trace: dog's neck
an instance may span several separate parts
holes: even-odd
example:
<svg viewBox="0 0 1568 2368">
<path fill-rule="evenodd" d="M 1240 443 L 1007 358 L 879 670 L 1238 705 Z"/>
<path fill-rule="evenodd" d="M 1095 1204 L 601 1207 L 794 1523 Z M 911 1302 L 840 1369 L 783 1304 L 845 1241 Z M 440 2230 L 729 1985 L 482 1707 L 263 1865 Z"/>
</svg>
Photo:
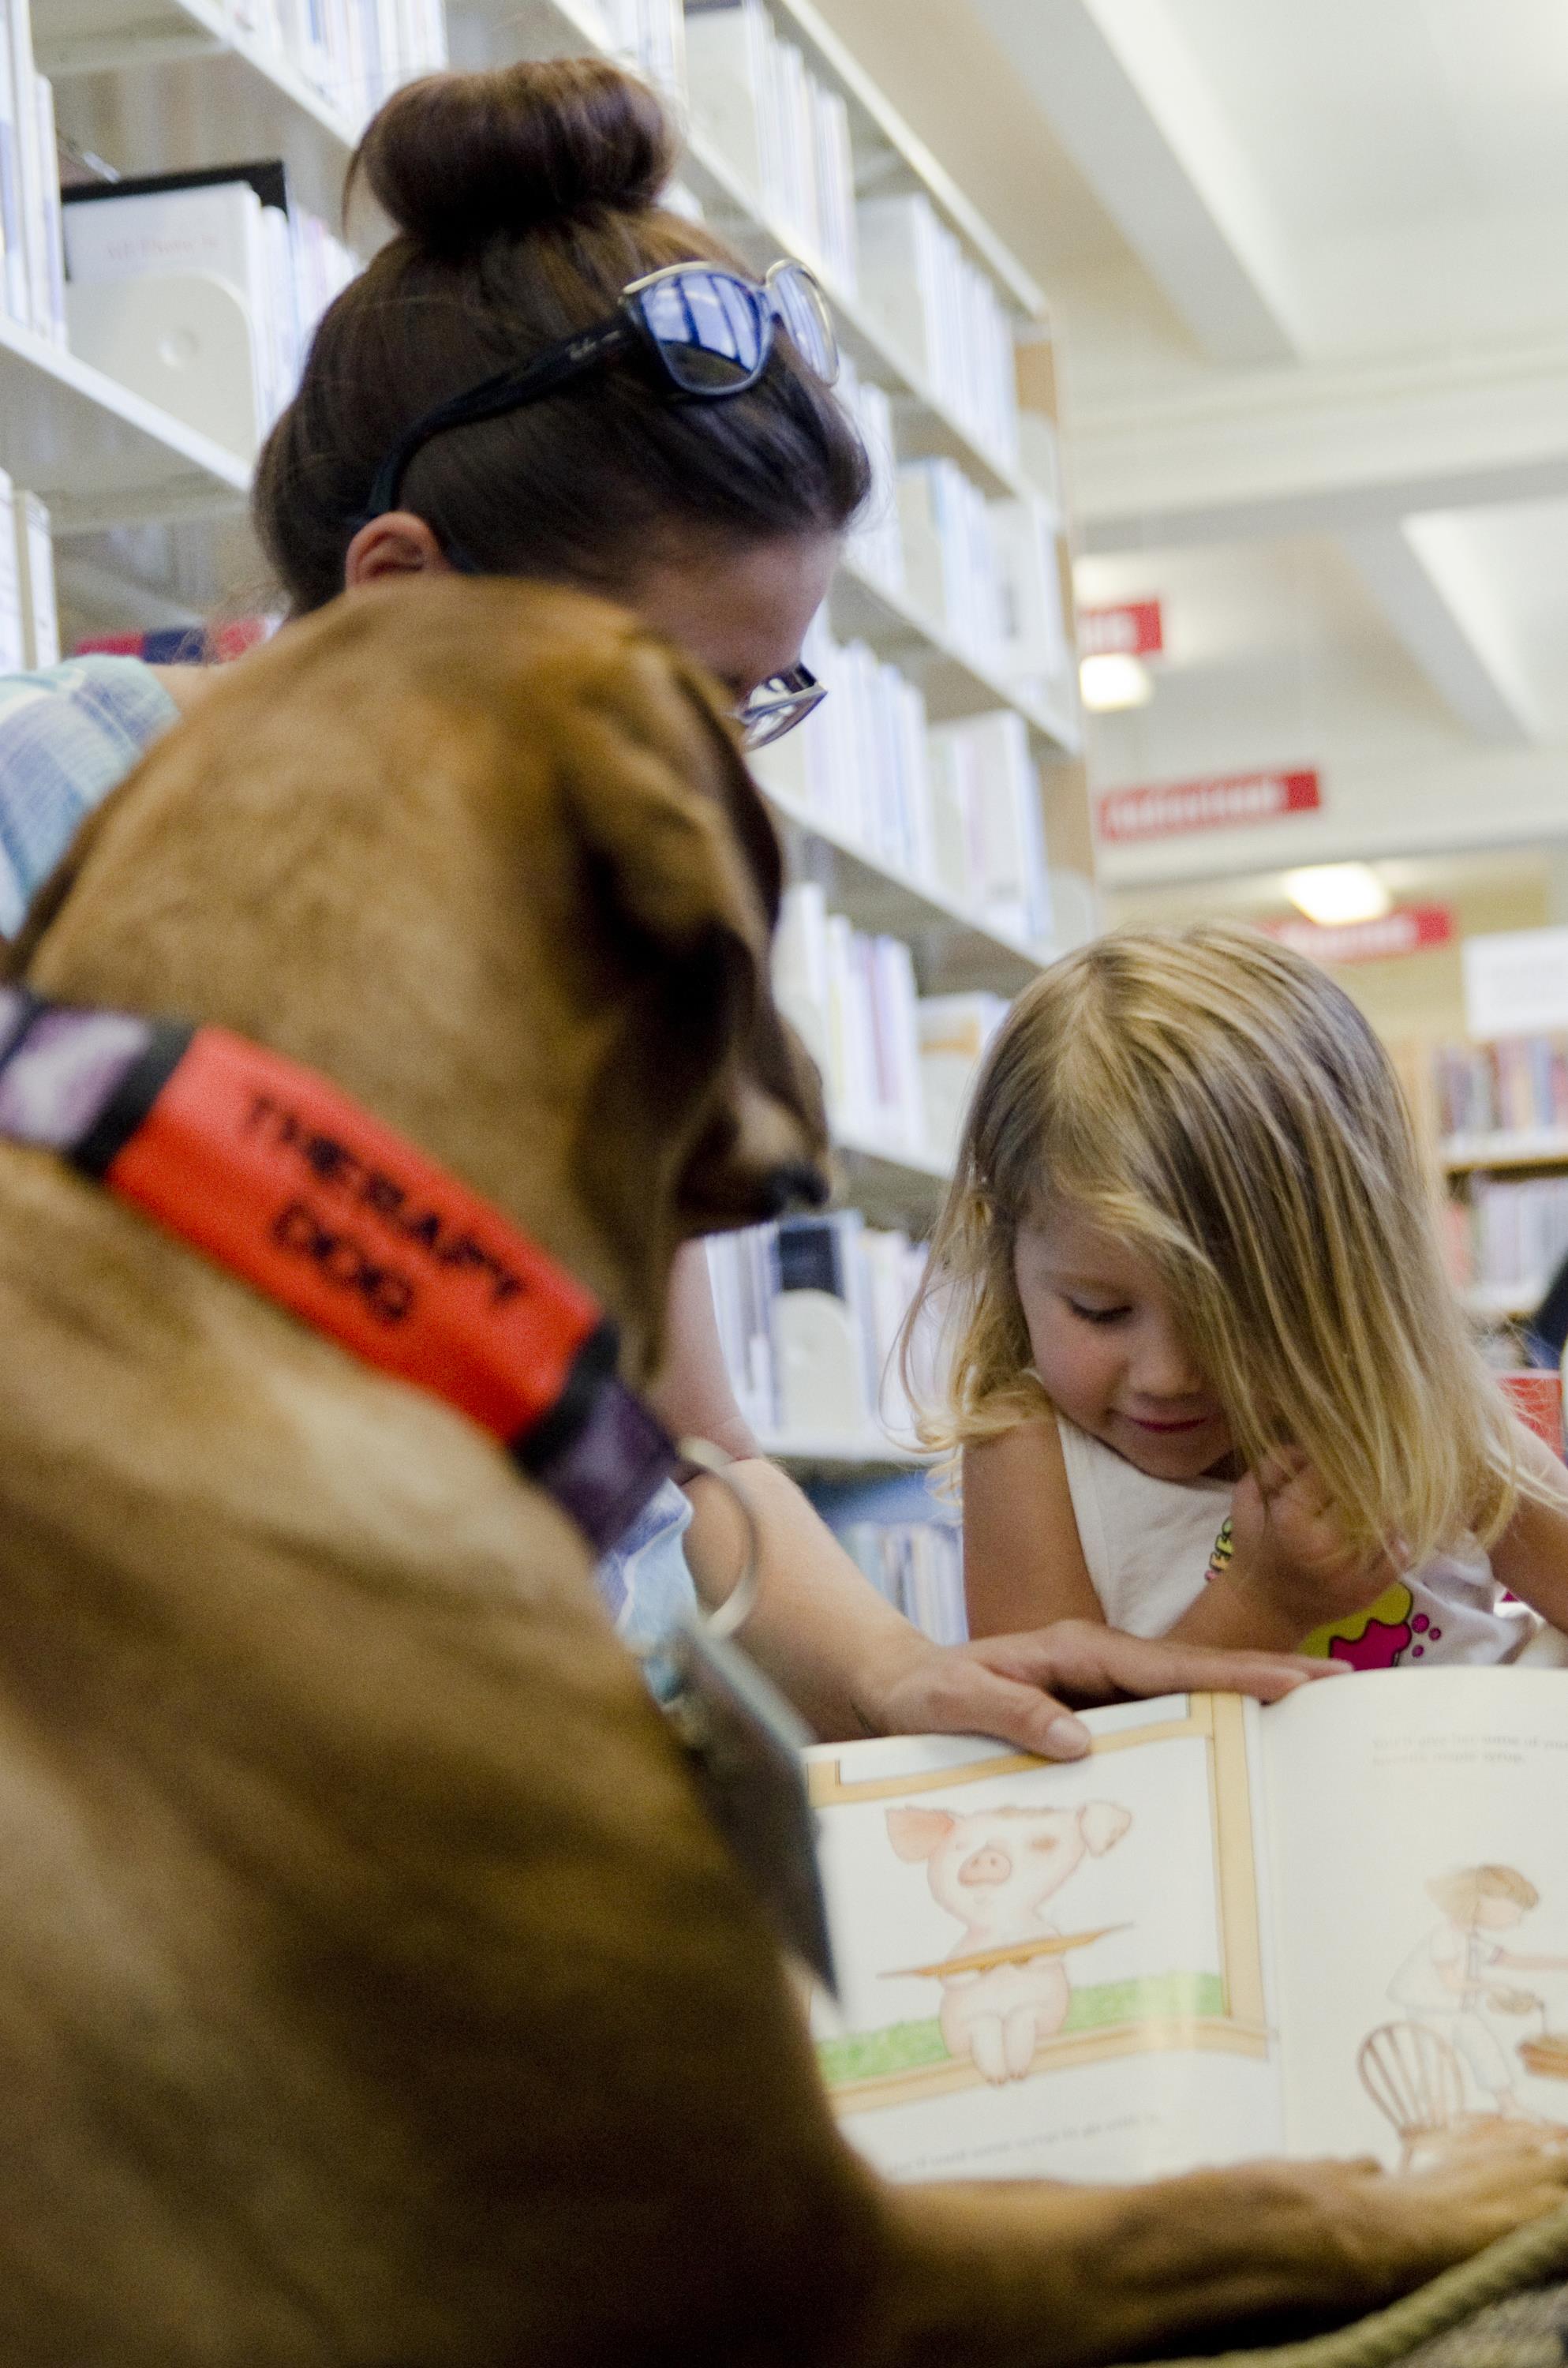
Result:
<svg viewBox="0 0 1568 2368">
<path fill-rule="evenodd" d="M 153 830 L 181 855 L 119 879 L 106 862 L 104 894 L 91 875 L 69 902 L 29 967 L 30 983 L 51 996 L 225 1026 L 317 1069 L 489 1199 L 598 1297 L 621 1327 L 624 1374 L 640 1382 L 656 1351 L 674 1242 L 651 1146 L 628 1140 L 624 1155 L 647 1167 L 644 1227 L 635 1238 L 591 1211 L 584 1191 L 585 1142 L 607 1112 L 599 1085 L 628 1027 L 626 1003 L 573 979 L 574 957 L 496 888 L 494 853 L 477 835 L 466 848 L 447 847 L 444 873 L 407 861 L 397 876 L 392 913 L 352 866 L 321 861 L 319 821 L 291 861 L 278 860 L 265 892 L 265 917 L 226 882 L 199 803 L 192 804 L 179 832 Z M 172 744 L 158 783 L 177 770 Z M 468 874 L 454 896 L 452 870 Z"/>
</svg>

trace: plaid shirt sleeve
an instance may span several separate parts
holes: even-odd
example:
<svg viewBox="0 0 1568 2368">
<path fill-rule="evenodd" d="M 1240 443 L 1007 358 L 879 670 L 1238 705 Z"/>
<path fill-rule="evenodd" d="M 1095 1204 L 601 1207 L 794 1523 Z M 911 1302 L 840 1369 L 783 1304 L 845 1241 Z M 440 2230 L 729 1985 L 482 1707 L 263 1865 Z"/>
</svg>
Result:
<svg viewBox="0 0 1568 2368">
<path fill-rule="evenodd" d="M 34 673 L 0 675 L 0 936 L 15 934 L 37 889 L 63 854 L 81 821 L 129 771 L 153 740 L 176 720 L 177 710 L 149 667 L 135 658 L 92 655 Z"/>
</svg>

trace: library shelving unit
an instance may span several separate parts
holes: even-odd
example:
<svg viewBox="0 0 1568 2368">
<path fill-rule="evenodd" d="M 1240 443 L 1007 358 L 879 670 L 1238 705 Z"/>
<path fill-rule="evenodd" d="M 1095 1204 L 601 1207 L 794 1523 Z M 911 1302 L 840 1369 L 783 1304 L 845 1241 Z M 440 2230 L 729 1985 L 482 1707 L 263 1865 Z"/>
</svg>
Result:
<svg viewBox="0 0 1568 2368">
<path fill-rule="evenodd" d="M 243 461 L 44 340 L 0 323 L 0 464 L 50 504 L 62 589 L 75 617 L 114 628 L 187 622 L 215 592 L 252 580 L 256 565 L 243 516 L 247 472 Z M 31 0 L 37 65 L 52 80 L 61 131 L 79 149 L 130 175 L 280 156 L 299 200 L 327 220 L 339 211 L 345 165 L 362 124 L 325 97 L 278 45 L 259 36 L 245 0 Z M 829 620 L 840 639 L 859 639 L 917 682 L 934 723 L 1011 708 L 1022 717 L 1040 777 L 1045 843 L 1051 868 L 1093 878 L 1092 832 L 1074 704 L 1054 712 L 1020 695 L 956 633 L 853 564 L 843 566 L 830 592 Z M 971 263 L 986 274 L 1016 335 L 1022 404 L 1055 423 L 1048 312 L 1040 292 L 806 0 L 767 0 L 774 25 L 846 106 L 857 195 L 922 192 Z M 792 252 L 810 263 L 825 284 L 844 349 L 859 373 L 889 396 L 898 459 L 949 458 L 991 499 L 1053 498 L 955 413 L 855 296 L 775 220 L 699 131 L 692 131 L 680 176 L 710 224 L 758 268 Z M 912 946 L 922 990 L 1016 993 L 1055 951 L 1013 939 L 954 896 L 881 862 L 827 816 L 776 796 L 774 805 L 795 875 L 816 878 L 857 928 L 896 933 Z M 608 38 L 595 0 L 449 0 L 448 32 L 456 65 L 606 50 Z M 875 1221 L 924 1230 L 945 1181 L 940 1161 L 851 1139 L 841 1144 L 843 1190 Z M 894 1465 L 908 1459 L 880 1440 L 775 1443 L 792 1462 Z M 110 529 L 162 528 L 128 571 L 103 541 Z M 1066 618 L 1073 615 L 1065 531 L 1057 545 Z"/>
<path fill-rule="evenodd" d="M 234 455 L 44 337 L 0 317 L 0 468 L 48 502 L 56 534 L 82 533 L 110 524 L 199 517 L 242 507 L 249 472 Z"/>
<path fill-rule="evenodd" d="M 1440 1153 L 1445 1172 L 1451 1177 L 1503 1170 L 1551 1169 L 1568 1165 L 1568 1130 L 1554 1127 L 1453 1135 L 1443 1140 Z"/>
<path fill-rule="evenodd" d="M 1568 1167 L 1568 1130 L 1554 1127 L 1505 1130 L 1453 1135 L 1441 1140 L 1439 1154 L 1444 1190 L 1451 1197 L 1466 1197 L 1479 1179 L 1496 1175 L 1522 1182 L 1559 1175 Z M 1505 1333 L 1532 1315 L 1543 1299 L 1552 1275 L 1546 1273 L 1500 1282 L 1476 1281 L 1462 1287 L 1460 1297 L 1467 1313 L 1481 1332 Z"/>
<path fill-rule="evenodd" d="M 800 1474 L 828 1478 L 875 1472 L 899 1473 L 918 1468 L 925 1459 L 899 1445 L 884 1433 L 872 1430 L 861 1438 L 832 1433 L 779 1432 L 761 1434 L 758 1443 L 768 1457 Z"/>
</svg>

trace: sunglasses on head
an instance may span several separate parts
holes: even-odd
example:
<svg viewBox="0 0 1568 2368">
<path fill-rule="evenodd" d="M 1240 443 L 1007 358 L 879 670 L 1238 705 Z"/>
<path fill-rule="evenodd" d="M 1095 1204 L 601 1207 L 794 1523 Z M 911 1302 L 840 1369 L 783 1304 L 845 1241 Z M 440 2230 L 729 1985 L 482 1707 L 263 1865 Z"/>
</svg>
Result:
<svg viewBox="0 0 1568 2368">
<path fill-rule="evenodd" d="M 418 451 L 434 438 L 458 427 L 489 420 L 548 397 L 580 378 L 620 359 L 639 359 L 650 365 L 673 401 L 718 402 L 742 394 L 757 382 L 767 368 L 778 326 L 782 326 L 803 363 L 827 386 L 838 376 L 838 347 L 826 302 L 812 272 L 795 261 L 774 263 L 760 285 L 727 268 L 699 262 L 677 263 L 629 284 L 612 316 L 543 350 L 519 370 L 503 371 L 432 408 L 406 429 L 377 472 L 364 515 L 369 520 L 395 507 L 406 471 Z"/>
<path fill-rule="evenodd" d="M 365 522 L 395 508 L 407 469 L 426 442 L 452 428 L 492 419 L 545 398 L 595 370 L 622 359 L 641 359 L 653 370 L 672 401 L 720 402 L 744 393 L 764 375 L 780 325 L 804 364 L 826 386 L 837 379 L 840 358 L 830 313 L 819 284 L 806 267 L 790 259 L 774 263 L 760 284 L 730 268 L 693 260 L 668 267 L 629 284 L 612 316 L 545 349 L 519 370 L 503 371 L 430 409 L 405 431 L 377 471 L 364 514 Z M 756 749 L 781 737 L 822 702 L 827 692 L 805 666 L 798 666 L 767 678 L 736 713 L 746 746 Z"/>
</svg>

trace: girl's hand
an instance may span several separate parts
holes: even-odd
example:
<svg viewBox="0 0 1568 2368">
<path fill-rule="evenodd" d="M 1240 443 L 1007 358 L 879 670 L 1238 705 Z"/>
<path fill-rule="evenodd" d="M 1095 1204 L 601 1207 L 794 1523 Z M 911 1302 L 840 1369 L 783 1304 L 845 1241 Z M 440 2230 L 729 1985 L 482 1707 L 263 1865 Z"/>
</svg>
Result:
<svg viewBox="0 0 1568 2368">
<path fill-rule="evenodd" d="M 1362 1611 L 1378 1599 L 1399 1574 L 1388 1553 L 1355 1553 L 1348 1547 L 1318 1473 L 1300 1451 L 1281 1451 L 1238 1484 L 1232 1505 L 1233 1556 L 1220 1583 L 1267 1613 L 1276 1634 L 1294 1644 L 1322 1625 Z"/>
</svg>

